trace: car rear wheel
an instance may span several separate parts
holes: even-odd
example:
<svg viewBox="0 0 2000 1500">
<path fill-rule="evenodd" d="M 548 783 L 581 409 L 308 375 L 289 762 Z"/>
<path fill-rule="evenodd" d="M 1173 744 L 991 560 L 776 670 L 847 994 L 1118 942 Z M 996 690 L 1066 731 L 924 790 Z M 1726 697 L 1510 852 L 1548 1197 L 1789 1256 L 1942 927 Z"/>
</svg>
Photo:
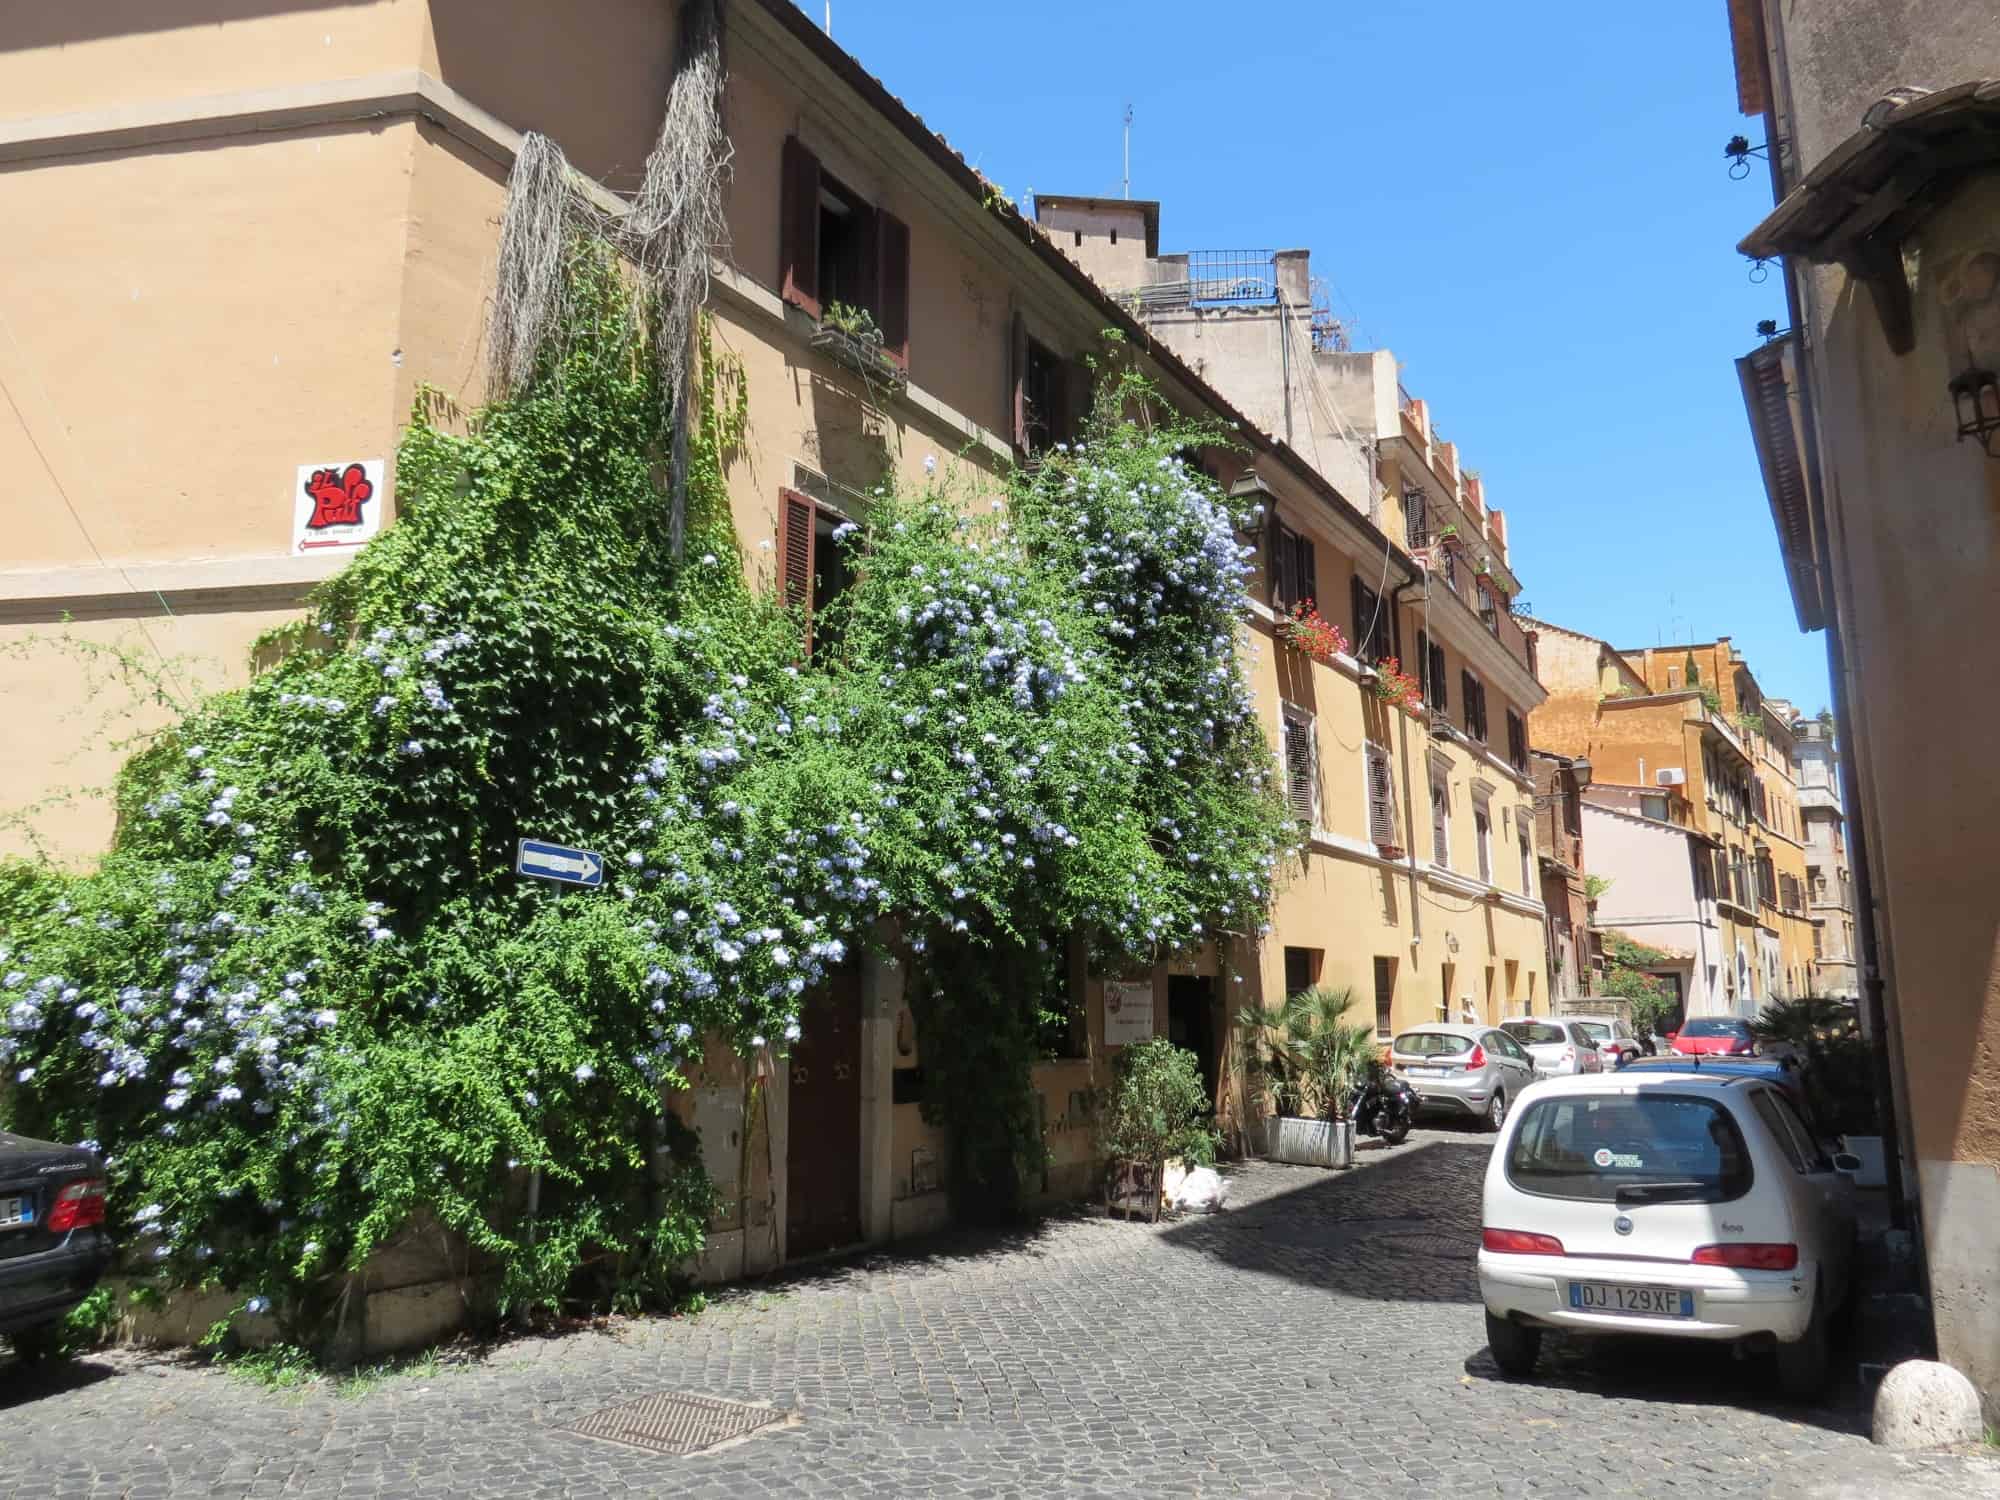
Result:
<svg viewBox="0 0 2000 1500">
<path fill-rule="evenodd" d="M 1490 1100 L 1485 1113 L 1484 1122 L 1485 1128 L 1489 1131 L 1497 1133 L 1503 1126 L 1507 1110 L 1505 1089 L 1496 1089 Z"/>
<path fill-rule="evenodd" d="M 1524 1377 L 1532 1373 L 1541 1349 L 1542 1333 L 1540 1329 L 1511 1322 L 1488 1311 L 1485 1316 L 1488 1345 L 1496 1363 L 1505 1374 L 1515 1377 Z"/>
<path fill-rule="evenodd" d="M 1796 1342 L 1778 1344 L 1776 1351 L 1777 1369 L 1781 1391 L 1789 1399 L 1803 1402 L 1815 1400 L 1824 1392 L 1828 1380 L 1830 1344 L 1827 1311 L 1822 1294 L 1823 1288 L 1816 1285 L 1813 1308 L 1805 1335 Z"/>
<path fill-rule="evenodd" d="M 34 1364 L 50 1359 L 60 1352 L 63 1324 L 60 1319 L 52 1322 L 15 1332 L 7 1336 L 18 1358 L 25 1363 Z"/>
</svg>

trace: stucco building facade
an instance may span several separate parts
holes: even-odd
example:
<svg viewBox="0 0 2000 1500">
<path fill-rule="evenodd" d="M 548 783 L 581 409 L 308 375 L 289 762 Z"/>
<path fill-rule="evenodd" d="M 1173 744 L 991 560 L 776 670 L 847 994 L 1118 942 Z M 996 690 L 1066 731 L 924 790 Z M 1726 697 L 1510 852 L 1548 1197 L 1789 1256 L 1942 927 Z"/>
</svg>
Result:
<svg viewBox="0 0 2000 1500">
<path fill-rule="evenodd" d="M 1369 529 L 1329 527 L 1320 516 L 1274 503 L 1262 551 L 1276 565 L 1256 621 L 1255 682 L 1260 702 L 1277 704 L 1295 811 L 1308 830 L 1304 869 L 1280 891 L 1258 977 L 1267 1000 L 1314 981 L 1349 988 L 1385 1038 L 1415 1022 L 1547 1012 L 1551 986 L 1526 716 L 1542 699 L 1532 641 L 1510 610 L 1519 586 L 1510 568 L 1504 515 L 1486 505 L 1483 486 L 1398 383 L 1393 353 L 1355 350 L 1316 300 L 1307 250 L 1161 252 L 1158 203 L 1037 195 L 1035 215 L 1056 248 L 1086 270 L 1161 343 L 1350 501 Z M 1344 633 L 1349 649 L 1322 663 L 1284 645 L 1280 624 L 1307 604 Z M 1415 679 L 1421 701 L 1406 712 L 1382 704 L 1377 664 Z"/>
<path fill-rule="evenodd" d="M 2000 64 L 2000 11 L 1959 0 L 1904 0 L 1865 8 L 1833 0 L 1732 0 L 1729 34 L 1741 112 L 1757 119 L 1775 206 L 1736 247 L 1755 261 L 1782 262 L 1784 303 L 1771 335 L 1736 363 L 1800 629 L 1825 630 L 1842 772 L 1862 1011 L 1882 1043 L 1883 1128 L 1892 1138 L 1891 1191 L 1917 1203 L 1940 1352 L 1982 1386 L 1991 1416 L 2000 1410 L 2000 1265 L 2000 1087 L 1986 1061 L 2000 1043 L 2000 971 L 1990 882 L 1967 875 L 1995 867 L 2000 808 L 1987 753 L 2000 712 L 1988 694 L 1966 691 L 1966 667 L 2000 626 L 2000 319 L 2000 152 L 1993 129 Z"/>
<path fill-rule="evenodd" d="M 1846 817 L 1840 770 L 1840 754 L 1830 713 L 1823 719 L 1800 719 L 1795 722 L 1799 805 L 1805 823 L 1808 897 L 1817 926 L 1815 956 L 1816 992 L 1825 996 L 1854 1000 L 1860 996 L 1852 878 L 1847 850 Z"/>
<path fill-rule="evenodd" d="M 0 458 L 18 478 L 0 496 L 12 545 L 0 565 L 0 686 L 14 719 L 0 746 L 0 803 L 19 810 L 0 848 L 87 862 L 113 831 L 107 789 L 131 736 L 160 725 L 200 690 L 244 681 L 260 633 L 290 619 L 346 554 L 300 545 L 300 488 L 317 469 L 365 466 L 377 526 L 395 522 L 397 441 L 420 387 L 471 410 L 483 397 L 483 334 L 508 171 L 529 128 L 559 143 L 602 209 L 619 213 L 656 137 L 677 37 L 674 5 L 604 0 L 553 10 L 521 0 L 367 0 L 232 7 L 166 0 L 12 17 L 0 39 L 0 275 L 38 294 L 4 313 Z M 1121 1013 L 1197 1052 L 1226 1125 L 1245 1126 L 1258 1110 L 1234 1064 L 1228 1018 L 1239 1004 L 1281 997 L 1300 975 L 1349 985 L 1386 1030 L 1467 1003 L 1486 1015 L 1545 1002 L 1547 984 L 1525 760 L 1507 732 L 1540 695 L 1525 654 L 1465 607 L 1424 653 L 1478 691 L 1413 717 L 1382 703 L 1367 658 L 1410 651 L 1424 629 L 1424 564 L 1379 524 L 1367 484 L 1349 493 L 1200 376 L 786 0 L 727 3 L 728 250 L 712 263 L 712 337 L 740 370 L 749 428 L 725 475 L 747 575 L 767 589 L 804 587 L 787 541 L 864 517 L 872 485 L 924 482 L 929 458 L 993 475 L 1072 433 L 1089 390 L 1083 361 L 1115 327 L 1169 402 L 1235 429 L 1237 447 L 1204 457 L 1218 482 L 1265 504 L 1247 668 L 1308 843 L 1284 878 L 1267 937 L 1245 934 L 1123 979 Z M 726 1278 L 841 1243 L 888 1241 L 944 1222 L 946 1141 L 921 1115 L 921 1054 L 894 966 L 866 958 L 811 1008 L 799 1053 L 829 1066 L 717 1057 L 677 1105 L 700 1127 L 711 1175 L 726 1188 L 702 1270 Z M 1089 1112 L 1111 1056 L 1103 983 L 1078 963 L 1071 985 L 1083 1022 L 1036 1072 L 1052 1196 L 1083 1191 L 1097 1171 Z M 1380 650 L 1316 661 L 1277 643 L 1275 626 L 1310 577 L 1316 590 L 1359 603 Z M 825 299 L 843 289 L 883 325 L 893 379 L 866 379 L 818 341 Z M 871 225 L 878 254 L 842 289 L 801 232 L 816 211 Z M 107 227 L 108 204 L 150 226 L 143 256 Z M 1434 484 L 1458 483 L 1420 428 L 1416 448 Z M 1443 788 L 1449 845 L 1431 846 L 1430 787 Z M 839 1098 L 805 1098 L 835 1078 Z"/>
</svg>

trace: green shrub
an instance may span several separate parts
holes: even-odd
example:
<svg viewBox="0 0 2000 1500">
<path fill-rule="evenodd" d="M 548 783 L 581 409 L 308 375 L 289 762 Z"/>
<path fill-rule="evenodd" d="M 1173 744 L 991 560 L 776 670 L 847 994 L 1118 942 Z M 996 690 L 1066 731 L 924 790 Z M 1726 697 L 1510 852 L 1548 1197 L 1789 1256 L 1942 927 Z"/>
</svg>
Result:
<svg viewBox="0 0 2000 1500">
<path fill-rule="evenodd" d="M 1205 1165 L 1214 1162 L 1218 1137 L 1207 1122 L 1210 1106 L 1197 1057 L 1162 1037 L 1122 1047 L 1108 1099 L 1098 1114 L 1100 1148 L 1111 1161 L 1134 1161 L 1156 1168 L 1174 1157 Z"/>
</svg>

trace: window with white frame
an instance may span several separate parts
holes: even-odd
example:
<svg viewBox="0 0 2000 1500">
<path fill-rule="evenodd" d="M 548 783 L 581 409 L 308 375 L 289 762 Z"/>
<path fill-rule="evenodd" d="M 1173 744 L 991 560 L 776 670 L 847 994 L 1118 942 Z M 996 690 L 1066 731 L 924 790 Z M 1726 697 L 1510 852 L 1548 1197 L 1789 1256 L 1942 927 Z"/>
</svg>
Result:
<svg viewBox="0 0 2000 1500">
<path fill-rule="evenodd" d="M 1430 788 L 1433 844 L 1432 861 L 1441 868 L 1449 868 L 1449 784 L 1444 774 L 1434 768 L 1430 780 Z"/>
<path fill-rule="evenodd" d="M 1287 702 L 1283 707 L 1285 793 L 1288 810 L 1295 821 L 1309 830 L 1318 825 L 1319 800 L 1315 722 L 1312 713 Z"/>
<path fill-rule="evenodd" d="M 1394 780 L 1389 753 L 1386 747 L 1369 741 L 1365 746 L 1365 773 L 1369 838 L 1383 851 L 1401 852 L 1395 812 Z"/>
</svg>

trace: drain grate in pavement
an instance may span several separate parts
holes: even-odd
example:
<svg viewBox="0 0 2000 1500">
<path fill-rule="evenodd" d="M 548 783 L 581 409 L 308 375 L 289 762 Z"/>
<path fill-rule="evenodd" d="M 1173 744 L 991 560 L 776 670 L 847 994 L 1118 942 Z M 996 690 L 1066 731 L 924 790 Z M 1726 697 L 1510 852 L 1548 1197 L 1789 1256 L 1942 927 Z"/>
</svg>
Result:
<svg viewBox="0 0 2000 1500">
<path fill-rule="evenodd" d="M 1375 1237 L 1375 1243 L 1403 1250 L 1412 1254 L 1433 1258 L 1461 1260 L 1472 1260 L 1475 1256 L 1478 1241 L 1473 1236 L 1441 1233 L 1407 1233 Z"/>
<path fill-rule="evenodd" d="M 564 1430 L 585 1436 L 608 1440 L 671 1456 L 688 1456 L 748 1438 L 764 1430 L 796 1421 L 795 1414 L 777 1408 L 687 1393 L 659 1393 L 591 1413 Z"/>
</svg>

